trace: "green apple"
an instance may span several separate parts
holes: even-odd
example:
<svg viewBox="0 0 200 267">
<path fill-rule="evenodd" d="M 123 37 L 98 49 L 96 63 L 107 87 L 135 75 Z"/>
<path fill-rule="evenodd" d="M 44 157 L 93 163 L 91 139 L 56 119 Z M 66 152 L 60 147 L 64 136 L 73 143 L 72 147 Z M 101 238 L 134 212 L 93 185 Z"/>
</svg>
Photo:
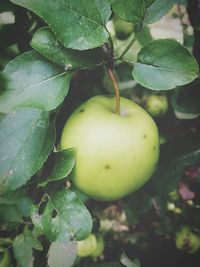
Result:
<svg viewBox="0 0 200 267">
<path fill-rule="evenodd" d="M 176 233 L 176 237 L 175 240 L 177 248 L 191 254 L 197 252 L 200 248 L 200 236 L 194 233 L 190 227 L 186 225 L 183 225 L 180 230 Z"/>
<path fill-rule="evenodd" d="M 0 248 L 0 267 L 10 267 L 11 265 L 11 259 L 10 254 L 8 250 L 4 248 Z"/>
<path fill-rule="evenodd" d="M 119 39 L 124 40 L 128 38 L 130 36 L 134 29 L 134 25 L 133 24 L 126 21 L 119 17 L 116 17 L 116 15 L 113 19 L 113 23 L 116 36 Z"/>
<path fill-rule="evenodd" d="M 96 237 L 97 241 L 96 249 L 92 252 L 91 256 L 93 257 L 97 257 L 101 256 L 104 250 L 105 244 L 103 237 L 100 235 L 99 235 Z"/>
<path fill-rule="evenodd" d="M 97 242 L 96 237 L 94 234 L 89 234 L 89 235 L 86 239 L 79 241 L 77 241 L 77 255 L 81 257 L 84 257 L 91 256 L 91 255 L 95 250 L 97 246 Z"/>
<path fill-rule="evenodd" d="M 168 110 L 168 101 L 166 96 L 162 95 L 150 95 L 147 99 L 145 104 L 145 108 L 148 113 L 155 118 L 161 117 L 166 114 L 166 113 Z"/>
<path fill-rule="evenodd" d="M 71 176 L 72 183 L 83 193 L 95 199 L 105 201 L 117 200 L 139 189 L 148 180 L 155 170 L 159 156 L 159 136 L 156 124 L 149 114 L 142 108 L 130 100 L 121 97 L 120 103 L 121 107 L 120 111 L 120 115 L 115 112 L 116 104 L 115 97 L 101 96 L 95 96 L 84 103 L 74 111 L 66 123 L 63 130 L 61 138 L 61 149 L 65 149 L 74 147 L 76 150 L 76 163 Z"/>
</svg>

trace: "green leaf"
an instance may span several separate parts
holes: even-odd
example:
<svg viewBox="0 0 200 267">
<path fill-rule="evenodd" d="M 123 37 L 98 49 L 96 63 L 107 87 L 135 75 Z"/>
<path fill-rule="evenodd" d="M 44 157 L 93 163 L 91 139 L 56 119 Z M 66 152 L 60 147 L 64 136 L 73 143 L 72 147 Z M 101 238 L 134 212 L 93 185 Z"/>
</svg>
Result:
<svg viewBox="0 0 200 267">
<path fill-rule="evenodd" d="M 66 244 L 60 243 L 55 242 L 51 243 L 48 253 L 48 263 L 49 267 L 71 267 L 73 264 L 77 256 L 77 242 L 75 242 L 74 241 Z"/>
<path fill-rule="evenodd" d="M 21 223 L 23 220 L 21 211 L 18 210 L 17 206 L 13 205 L 0 204 L 0 224 L 9 224 L 10 226 L 10 223 Z"/>
<path fill-rule="evenodd" d="M 3 89 L 0 95 L 0 111 L 5 112 L 9 112 L 19 107 L 31 107 L 47 111 L 55 109 L 63 100 L 68 92 L 69 84 L 73 73 L 67 73 L 59 67 L 51 63 L 47 60 L 34 51 L 30 51 L 23 54 L 19 56 L 8 64 L 5 68 L 1 74 L 2 81 L 4 90 Z"/>
<path fill-rule="evenodd" d="M 145 0 L 145 7 L 147 8 L 156 0 Z"/>
<path fill-rule="evenodd" d="M 1 160 L 0 163 L 0 195 L 18 188 L 25 184 L 43 165 L 53 147 L 55 139 L 55 135 L 54 124 L 49 122 L 49 113 L 39 110 L 26 108 L 24 109 L 19 109 L 8 114 L 0 114 L 0 128 L 2 129 L 0 132 L 0 148 L 1 146 L 0 155 Z"/>
<path fill-rule="evenodd" d="M 23 233 L 16 237 L 13 243 L 13 248 L 15 257 L 17 260 L 19 266 L 21 267 L 25 267 L 30 266 L 28 267 L 33 267 L 33 260 L 34 262 L 33 253 L 33 249 L 40 250 L 42 250 L 42 247 L 36 236 L 34 236 L 33 231 L 26 229 L 25 230 Z"/>
<path fill-rule="evenodd" d="M 32 213 L 32 220 L 36 228 L 41 234 L 45 234 L 47 238 L 51 241 L 66 243 L 73 239 L 80 240 L 84 239 L 91 232 L 92 226 L 92 220 L 90 214 L 83 204 L 79 199 L 74 192 L 64 189 L 56 193 L 52 193 L 48 198 L 48 200 L 42 214 L 40 210 L 42 203 L 38 207 L 34 206 Z"/>
<path fill-rule="evenodd" d="M 174 3 L 174 0 L 155 0 L 149 7 L 146 11 L 145 22 L 145 23 L 150 24 L 155 22 L 163 17 L 172 7 Z"/>
<path fill-rule="evenodd" d="M 137 63 L 134 64 L 134 68 L 132 73 L 135 80 L 142 85 L 150 89 L 157 90 L 165 90 L 172 89 L 178 86 L 186 84 L 192 81 L 199 76 L 199 68 L 197 62 L 187 48 L 186 48 L 176 41 L 171 39 L 158 39 L 160 40 L 155 40 L 147 44 L 142 48 L 138 54 Z"/>
<path fill-rule="evenodd" d="M 49 173 L 48 179 L 38 185 L 42 186 L 46 186 L 46 184 L 53 181 L 57 181 L 62 179 L 68 176 L 72 170 L 75 164 L 75 150 L 73 149 L 67 149 L 54 153 L 53 154 L 49 159 L 51 166 L 47 166 Z M 50 167 L 50 171 L 49 169 Z"/>
<path fill-rule="evenodd" d="M 49 0 L 44 1 L 38 0 L 10 0 L 14 3 L 29 9 L 34 12 L 44 20 L 50 27 L 57 37 L 66 48 L 70 48 L 74 49 L 83 50 L 90 49 L 101 45 L 106 42 L 108 38 L 108 34 L 105 28 L 105 25 L 109 18 L 111 14 L 110 6 L 107 0 L 89 0 L 85 1 L 73 0 L 59 0 L 55 1 Z"/>
<path fill-rule="evenodd" d="M 196 83 L 196 81 L 191 85 L 179 88 L 173 91 L 172 95 L 171 96 L 171 103 L 174 111 L 177 118 L 182 119 L 193 119 L 197 118 L 200 114 L 200 92 L 199 88 L 200 84 L 198 79 Z"/>
<path fill-rule="evenodd" d="M 143 1 L 144 0 L 125 0 L 127 1 L 121 0 L 110 0 L 110 1 L 112 4 L 112 8 L 115 14 L 116 14 L 123 19 L 132 23 L 141 23 L 143 19 L 144 14 Z"/>
<path fill-rule="evenodd" d="M 148 187 L 146 191 L 145 192 L 145 187 L 137 192 L 136 192 L 123 201 L 123 207 L 126 213 L 129 223 L 133 224 L 137 224 L 146 213 L 151 209 L 152 205 L 152 200 Z"/>
<path fill-rule="evenodd" d="M 182 156 L 177 156 L 176 158 L 166 162 L 159 165 L 151 180 L 152 183 L 154 188 L 158 194 L 166 194 L 166 196 L 169 192 L 175 190 L 173 189 L 178 187 L 177 186 L 179 180 L 184 173 L 185 168 L 189 166 L 197 164 L 200 160 L 200 150 L 198 147 L 197 149 L 183 154 Z M 163 188 L 165 189 L 163 193 Z"/>
<path fill-rule="evenodd" d="M 78 68 L 82 69 L 93 68 L 104 63 L 104 54 L 102 48 L 97 48 L 84 51 L 80 51 L 76 50 L 68 49 L 62 46 L 62 45 L 56 38 L 56 37 L 50 29 L 49 27 L 43 27 L 36 32 L 33 37 L 31 42 L 31 46 L 41 54 L 50 60 L 58 64 L 70 69 L 70 68 L 74 69 Z"/>
</svg>

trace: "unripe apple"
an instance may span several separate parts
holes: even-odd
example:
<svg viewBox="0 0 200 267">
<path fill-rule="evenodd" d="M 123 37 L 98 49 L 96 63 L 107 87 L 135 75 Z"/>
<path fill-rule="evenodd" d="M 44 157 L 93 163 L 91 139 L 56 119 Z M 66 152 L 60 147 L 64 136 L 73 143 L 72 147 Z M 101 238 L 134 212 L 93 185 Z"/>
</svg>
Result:
<svg viewBox="0 0 200 267">
<path fill-rule="evenodd" d="M 115 113 L 116 105 L 115 97 L 99 96 L 95 96 L 84 103 L 74 111 L 66 123 L 63 130 L 61 138 L 61 149 L 65 149 L 74 147 L 76 150 L 76 163 L 71 176 L 72 183 L 82 192 L 94 199 L 108 201 L 120 199 L 137 190 L 151 177 L 156 167 L 159 156 L 159 137 L 157 127 L 150 115 L 142 108 L 130 100 L 121 97 L 120 106 L 120 114 Z"/>
<path fill-rule="evenodd" d="M 155 118 L 161 117 L 166 114 L 166 113 L 168 110 L 168 101 L 166 96 L 162 95 L 150 95 L 147 99 L 145 104 L 145 108 L 148 113 Z"/>
<path fill-rule="evenodd" d="M 79 241 L 77 241 L 77 255 L 81 257 L 84 257 L 91 256 L 91 254 L 95 251 L 97 246 L 97 242 L 96 238 L 94 234 L 89 234 L 89 235 L 86 239 Z"/>
<path fill-rule="evenodd" d="M 176 233 L 176 237 L 175 240 L 177 248 L 191 254 L 197 252 L 200 248 L 200 236 L 194 233 L 189 226 L 185 225 L 186 226 L 182 226 L 180 230 Z"/>
<path fill-rule="evenodd" d="M 101 256 L 104 250 L 105 244 L 103 237 L 99 235 L 100 236 L 96 236 L 97 242 L 96 249 L 92 252 L 91 256 L 95 258 L 96 257 L 97 257 Z"/>
<path fill-rule="evenodd" d="M 114 17 L 113 20 L 114 28 L 116 36 L 119 39 L 124 40 L 128 38 L 130 36 L 134 29 L 134 25 L 133 24 L 126 21 L 119 17 Z"/>
</svg>

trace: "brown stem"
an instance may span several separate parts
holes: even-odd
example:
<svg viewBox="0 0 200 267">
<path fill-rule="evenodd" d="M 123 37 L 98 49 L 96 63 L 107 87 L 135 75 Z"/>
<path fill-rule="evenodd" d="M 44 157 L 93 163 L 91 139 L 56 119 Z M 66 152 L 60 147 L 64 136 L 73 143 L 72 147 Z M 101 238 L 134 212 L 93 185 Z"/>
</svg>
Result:
<svg viewBox="0 0 200 267">
<path fill-rule="evenodd" d="M 107 70 L 110 80 L 112 81 L 115 92 L 116 100 L 116 113 L 119 114 L 120 114 L 120 98 L 119 87 L 117 81 L 117 79 L 112 69 L 108 67 Z"/>
</svg>

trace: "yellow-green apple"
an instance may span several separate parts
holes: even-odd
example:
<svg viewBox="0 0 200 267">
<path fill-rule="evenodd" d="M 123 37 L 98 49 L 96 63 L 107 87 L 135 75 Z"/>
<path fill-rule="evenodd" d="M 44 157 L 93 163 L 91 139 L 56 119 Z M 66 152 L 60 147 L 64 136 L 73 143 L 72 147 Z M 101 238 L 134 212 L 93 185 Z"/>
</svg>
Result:
<svg viewBox="0 0 200 267">
<path fill-rule="evenodd" d="M 101 96 L 95 96 L 84 103 L 74 111 L 67 121 L 62 132 L 61 141 L 61 149 L 72 148 L 76 148 L 76 163 L 71 176 L 72 183 L 81 191 L 92 198 L 99 200 L 108 201 L 120 199 L 137 190 L 151 177 L 156 167 L 159 157 L 159 136 L 156 124 L 149 114 L 142 108 L 130 100 L 121 97 L 120 106 L 120 114 L 115 113 L 115 97 Z"/>
</svg>

